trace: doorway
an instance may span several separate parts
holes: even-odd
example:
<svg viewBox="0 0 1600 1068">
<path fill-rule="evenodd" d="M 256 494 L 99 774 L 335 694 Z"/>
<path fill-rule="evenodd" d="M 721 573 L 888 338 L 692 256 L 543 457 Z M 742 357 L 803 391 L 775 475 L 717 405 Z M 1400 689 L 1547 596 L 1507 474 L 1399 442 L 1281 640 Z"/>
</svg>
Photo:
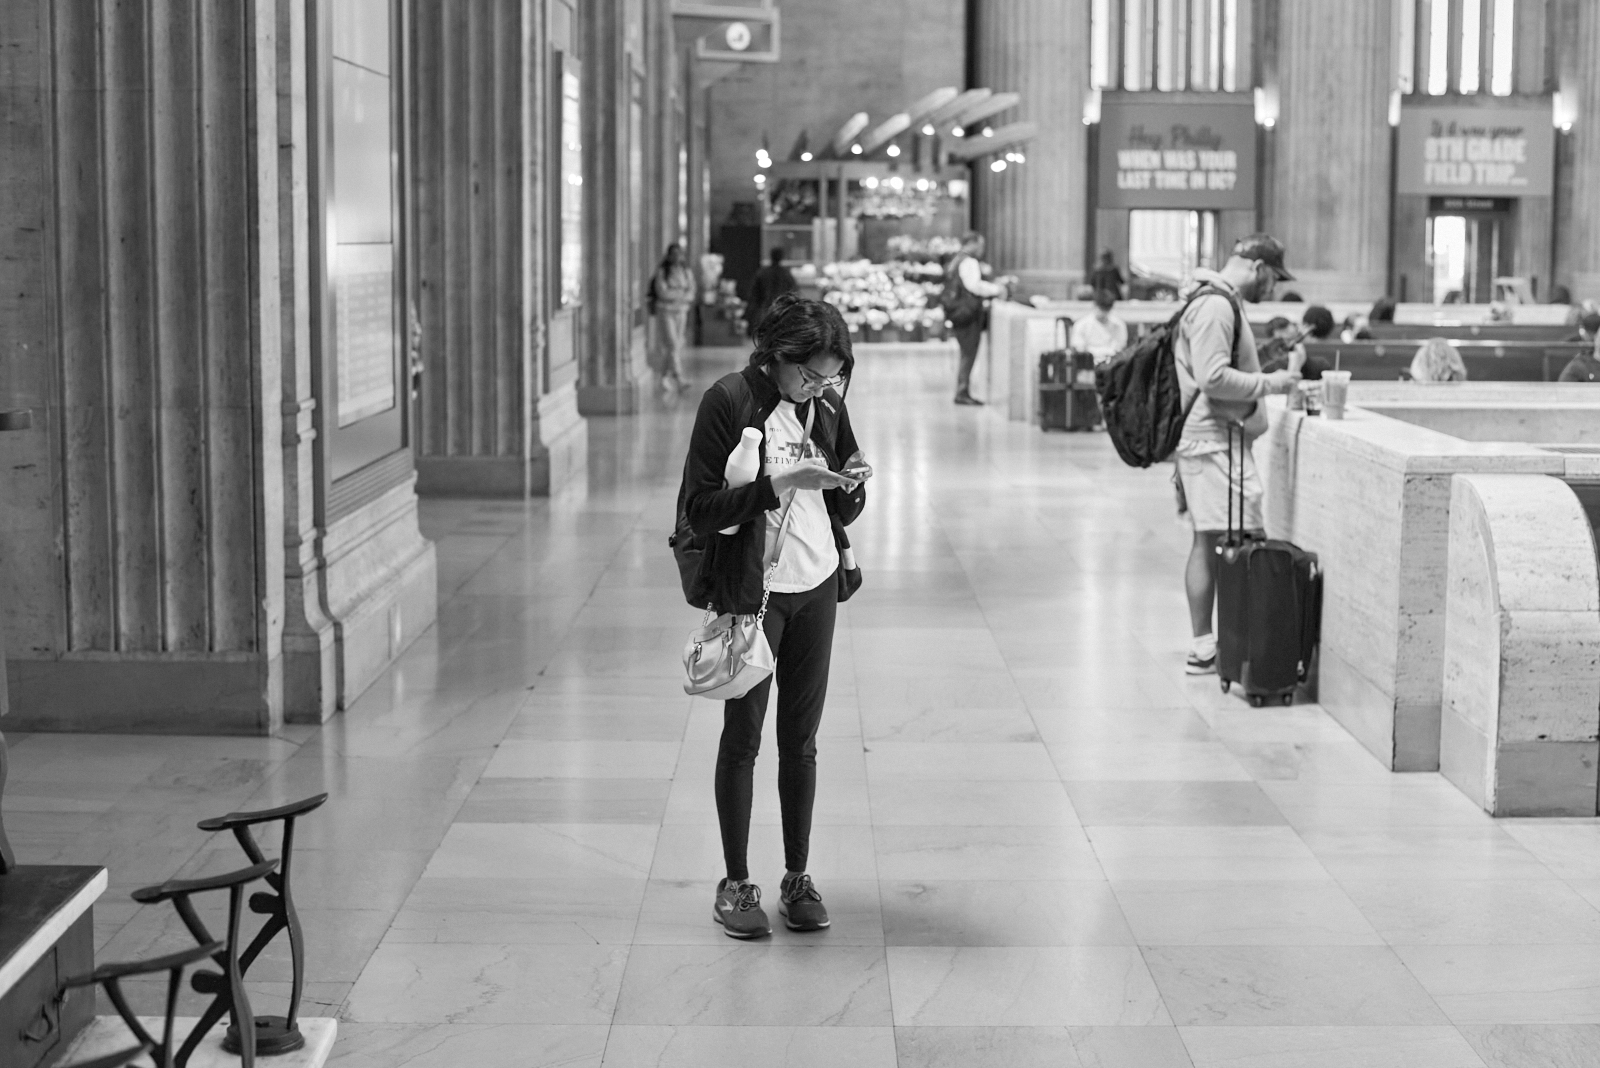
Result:
<svg viewBox="0 0 1600 1068">
<path fill-rule="evenodd" d="M 1175 283 L 1187 283 L 1199 267 L 1215 269 L 1217 265 L 1218 212 L 1212 211 L 1160 210 L 1136 210 L 1129 211 L 1128 264 L 1135 275 L 1157 276 Z"/>
<path fill-rule="evenodd" d="M 1431 282 L 1431 301 L 1436 304 L 1464 303 L 1473 304 L 1488 303 L 1494 299 L 1494 278 L 1511 274 L 1513 239 L 1511 211 L 1508 203 L 1496 200 L 1469 200 L 1437 197 L 1426 219 L 1424 245 L 1426 276 Z"/>
</svg>

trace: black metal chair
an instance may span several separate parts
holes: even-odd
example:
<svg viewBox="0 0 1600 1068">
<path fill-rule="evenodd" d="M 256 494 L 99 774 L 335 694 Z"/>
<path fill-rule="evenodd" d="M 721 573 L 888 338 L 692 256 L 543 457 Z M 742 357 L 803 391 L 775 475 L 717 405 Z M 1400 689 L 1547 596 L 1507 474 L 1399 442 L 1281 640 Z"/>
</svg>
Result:
<svg viewBox="0 0 1600 1068">
<path fill-rule="evenodd" d="M 97 984 L 101 985 L 121 1018 L 139 1044 L 134 1047 L 61 1068 L 119 1068 L 145 1053 L 151 1053 L 155 1068 L 174 1068 L 174 1022 L 184 968 L 223 951 L 223 942 L 211 942 L 151 960 L 106 964 L 89 973 L 70 978 L 61 983 L 58 994 L 64 996 L 67 991 Z M 147 1031 L 128 1003 L 120 985 L 122 979 L 166 971 L 169 975 L 163 1034 L 159 1041 Z"/>
<path fill-rule="evenodd" d="M 231 1013 L 234 1023 L 254 1019 L 243 983 L 238 953 L 244 887 L 269 875 L 278 867 L 276 860 L 260 862 L 247 868 L 208 878 L 173 881 L 135 891 L 131 896 L 137 902 L 148 904 L 171 901 L 183 922 L 198 943 L 212 950 L 209 955 L 222 972 L 200 971 L 191 976 L 191 985 L 198 993 L 215 995 L 172 1061 L 172 1068 L 184 1068 L 200 1042 L 225 1013 Z M 226 937 L 219 943 L 204 925 L 190 899 L 195 894 L 225 890 L 229 893 Z M 242 1068 L 254 1068 L 255 1050 L 255 1028 L 243 1028 L 239 1051 Z"/>
<path fill-rule="evenodd" d="M 271 941 L 282 931 L 287 931 L 292 963 L 291 995 L 286 1016 L 259 1016 L 255 1018 L 255 1049 L 264 1056 L 283 1053 L 302 1048 L 305 1040 L 298 1027 L 298 1009 L 304 986 L 304 937 L 291 892 L 291 873 L 295 819 L 319 808 L 330 795 L 324 793 L 271 809 L 233 813 L 199 822 L 198 828 L 210 832 L 231 830 L 250 862 L 259 865 L 267 860 L 251 832 L 253 825 L 280 821 L 284 824 L 278 871 L 265 877 L 273 892 L 257 892 L 249 898 L 250 911 L 269 918 L 239 959 L 239 969 L 242 976 Z M 224 1050 L 240 1053 L 240 1040 L 236 1027 L 230 1027 L 224 1038 Z"/>
</svg>

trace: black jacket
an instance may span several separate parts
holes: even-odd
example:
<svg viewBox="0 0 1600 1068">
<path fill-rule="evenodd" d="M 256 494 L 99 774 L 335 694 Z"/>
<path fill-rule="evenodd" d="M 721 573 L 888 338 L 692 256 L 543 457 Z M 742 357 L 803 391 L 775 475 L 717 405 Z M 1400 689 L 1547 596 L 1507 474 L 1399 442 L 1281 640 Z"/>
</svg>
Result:
<svg viewBox="0 0 1600 1068">
<path fill-rule="evenodd" d="M 759 610 L 763 585 L 766 513 L 782 506 L 772 486 L 765 450 L 764 424 L 781 399 L 777 386 L 759 369 L 748 367 L 717 381 L 704 394 L 695 420 L 677 506 L 704 551 L 689 600 L 696 604 L 711 604 L 718 612 L 751 613 Z M 842 398 L 832 390 L 810 403 L 819 404 L 810 439 L 822 450 L 828 469 L 837 472 L 858 450 Z M 723 489 L 725 465 L 747 426 L 763 430 L 762 472 L 749 486 Z M 865 504 L 865 484 L 850 490 L 825 490 L 824 498 L 840 550 L 849 544 L 842 528 L 857 518 Z M 740 527 L 734 535 L 723 535 L 717 532 L 732 525 Z M 796 413 L 803 423 L 807 413 L 803 405 Z"/>
<path fill-rule="evenodd" d="M 774 301 L 781 295 L 798 289 L 797 282 L 787 267 L 779 264 L 760 268 L 754 276 L 751 287 L 749 304 L 746 313 L 747 322 L 751 331 L 758 325 Z"/>
</svg>

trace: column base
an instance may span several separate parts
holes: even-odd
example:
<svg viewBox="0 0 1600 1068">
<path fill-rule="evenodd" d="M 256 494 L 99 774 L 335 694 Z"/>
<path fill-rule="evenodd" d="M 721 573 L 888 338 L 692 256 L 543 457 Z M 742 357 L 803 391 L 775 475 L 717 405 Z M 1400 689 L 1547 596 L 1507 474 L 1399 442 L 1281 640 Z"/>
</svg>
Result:
<svg viewBox="0 0 1600 1068">
<path fill-rule="evenodd" d="M 577 393 L 569 386 L 540 398 L 536 418 L 533 453 L 530 457 L 461 456 L 417 457 L 417 494 L 430 497 L 478 498 L 519 498 L 551 495 L 586 476 L 588 443 L 587 423 L 580 414 Z"/>
<path fill-rule="evenodd" d="M 70 655 L 48 661 L 11 658 L 6 666 L 14 699 L 6 729 L 24 731 L 223 735 L 271 735 L 282 725 L 282 661 L 268 661 L 250 654 L 148 655 L 101 654 Z"/>
<path fill-rule="evenodd" d="M 578 412 L 584 416 L 613 416 L 638 414 L 649 391 L 643 384 L 635 379 L 611 385 L 601 386 L 579 386 L 576 391 Z"/>
</svg>

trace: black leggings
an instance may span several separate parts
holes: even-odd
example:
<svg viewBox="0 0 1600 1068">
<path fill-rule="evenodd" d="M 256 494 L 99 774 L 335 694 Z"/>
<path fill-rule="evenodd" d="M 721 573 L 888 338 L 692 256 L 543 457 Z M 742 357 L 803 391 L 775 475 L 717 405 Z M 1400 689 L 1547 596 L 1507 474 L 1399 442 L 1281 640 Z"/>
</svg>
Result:
<svg viewBox="0 0 1600 1068">
<path fill-rule="evenodd" d="M 970 389 L 970 378 L 977 358 L 981 340 L 985 327 L 985 317 L 981 315 L 970 324 L 953 328 L 953 334 L 958 344 L 960 356 L 957 387 L 958 394 L 968 393 Z"/>
<path fill-rule="evenodd" d="M 816 779 L 816 739 L 827 689 L 838 592 L 834 576 L 809 592 L 772 594 L 763 628 L 774 652 L 779 693 L 776 732 L 779 755 L 778 783 L 787 870 L 806 871 Z M 747 854 L 753 791 L 753 768 L 759 750 L 762 726 L 773 681 L 770 677 L 741 698 L 725 702 L 724 722 L 715 774 L 715 793 L 728 879 L 748 879 Z"/>
</svg>

